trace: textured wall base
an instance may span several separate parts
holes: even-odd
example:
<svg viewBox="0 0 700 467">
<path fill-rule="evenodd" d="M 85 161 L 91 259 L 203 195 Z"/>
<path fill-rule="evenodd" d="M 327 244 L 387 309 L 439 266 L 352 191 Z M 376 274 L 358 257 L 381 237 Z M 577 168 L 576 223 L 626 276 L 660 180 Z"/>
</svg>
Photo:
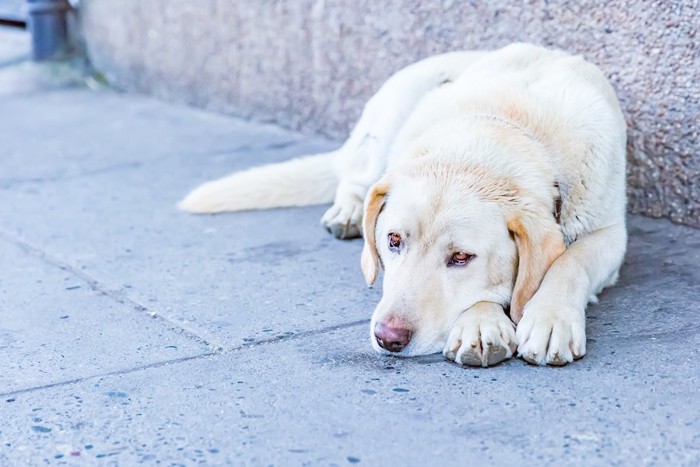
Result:
<svg viewBox="0 0 700 467">
<path fill-rule="evenodd" d="M 700 33 L 700 2 L 693 0 L 675 2 L 534 0 L 530 1 L 441 1 L 399 0 L 388 2 L 369 0 L 235 0 L 83 0 L 83 29 L 92 62 L 117 87 L 264 121 L 273 121 L 291 128 L 344 139 L 366 100 L 387 77 L 402 66 L 429 55 L 450 50 L 499 47 L 514 41 L 525 41 L 565 49 L 597 63 L 611 79 L 623 104 L 629 127 L 629 210 L 700 227 L 700 141 L 697 134 L 700 121 Z"/>
</svg>

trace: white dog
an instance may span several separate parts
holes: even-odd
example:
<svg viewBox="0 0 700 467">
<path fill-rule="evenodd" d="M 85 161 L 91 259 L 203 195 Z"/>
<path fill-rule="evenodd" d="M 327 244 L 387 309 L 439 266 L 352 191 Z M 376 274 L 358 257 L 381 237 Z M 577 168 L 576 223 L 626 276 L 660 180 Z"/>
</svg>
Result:
<svg viewBox="0 0 700 467">
<path fill-rule="evenodd" d="M 384 269 L 383 296 L 371 319 L 371 340 L 376 350 L 410 356 L 442 351 L 447 358 L 466 365 L 489 366 L 511 357 L 515 351 L 530 363 L 564 365 L 586 353 L 585 307 L 603 288 L 615 283 L 626 247 L 625 208 L 625 122 L 613 90 L 600 70 L 581 58 L 527 44 L 515 44 L 496 51 L 448 53 L 423 60 L 394 74 L 369 101 L 349 139 L 338 151 L 247 170 L 198 187 L 179 204 L 182 210 L 204 213 L 323 203 L 335 200 L 321 221 L 340 239 L 365 235 L 361 264 L 368 286 L 376 280 L 381 264 Z"/>
</svg>

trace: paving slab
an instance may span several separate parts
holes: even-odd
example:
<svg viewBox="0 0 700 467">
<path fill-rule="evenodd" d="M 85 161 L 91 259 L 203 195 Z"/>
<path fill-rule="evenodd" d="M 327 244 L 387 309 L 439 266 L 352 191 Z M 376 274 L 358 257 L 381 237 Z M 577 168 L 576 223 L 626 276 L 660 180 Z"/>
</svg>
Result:
<svg viewBox="0 0 700 467">
<path fill-rule="evenodd" d="M 142 183 L 134 183 L 137 172 L 125 170 L 118 174 L 102 175 L 42 186 L 22 186 L 2 195 L 8 202 L 0 207 L 3 228 L 17 241 L 41 247 L 105 286 L 129 297 L 149 311 L 165 317 L 218 346 L 229 348 L 243 344 L 369 318 L 373 305 L 378 299 L 379 290 L 365 288 L 359 266 L 360 242 L 341 242 L 330 237 L 318 224 L 323 208 L 313 208 L 213 217 L 191 217 L 175 211 L 172 203 L 183 190 L 170 190 L 171 196 L 164 195 L 164 187 L 144 176 Z"/>
<path fill-rule="evenodd" d="M 361 242 L 340 242 L 330 237 L 318 224 L 324 207 L 199 217 L 178 212 L 174 205 L 195 183 L 264 161 L 275 161 L 329 148 L 329 141 L 303 137 L 271 127 L 256 126 L 227 118 L 195 112 L 187 119 L 188 110 L 142 98 L 79 91 L 13 101 L 18 106 L 42 105 L 46 114 L 67 114 L 67 121 L 47 123 L 55 134 L 26 146 L 17 143 L 8 164 L 7 177 L 0 180 L 0 190 L 7 201 L 0 206 L 3 229 L 17 241 L 39 246 L 103 284 L 134 299 L 143 307 L 205 337 L 207 341 L 225 348 L 368 318 L 378 292 L 365 289 L 358 265 Z M 78 124 L 82 113 L 101 121 L 91 128 L 70 132 L 71 124 Z M 9 122 L 6 134 L 26 134 L 31 130 Z M 98 114 L 109 114 L 119 125 L 108 125 L 109 117 Z"/>
<path fill-rule="evenodd" d="M 254 157 L 256 149 L 263 147 L 279 148 L 304 141 L 302 136 L 270 125 L 256 125 L 240 120 L 159 102 L 154 99 L 83 88 L 65 90 L 25 93 L 17 91 L 12 96 L 2 97 L 2 110 L 0 114 L 0 140 L 2 144 L 3 169 L 0 173 L 0 187 L 10 188 L 20 182 L 44 182 L 130 167 L 137 168 L 148 162 L 177 155 L 190 157 L 193 170 L 187 182 L 193 184 L 199 174 L 196 170 L 198 157 L 204 154 L 230 160 L 239 151 L 252 150 L 248 153 Z M 208 169 L 215 170 L 223 167 L 212 167 L 208 159 Z M 25 75 L 15 70 L 20 78 Z"/>
<path fill-rule="evenodd" d="M 160 362 L 176 360 L 209 353 L 210 349 L 201 338 L 184 333 L 182 329 L 150 316 L 143 310 L 127 302 L 121 303 L 108 293 L 62 264 L 48 262 L 46 257 L 40 258 L 0 238 L 0 353 L 2 357 L 0 376 L 0 395 L 106 373 L 130 370 Z"/>
</svg>

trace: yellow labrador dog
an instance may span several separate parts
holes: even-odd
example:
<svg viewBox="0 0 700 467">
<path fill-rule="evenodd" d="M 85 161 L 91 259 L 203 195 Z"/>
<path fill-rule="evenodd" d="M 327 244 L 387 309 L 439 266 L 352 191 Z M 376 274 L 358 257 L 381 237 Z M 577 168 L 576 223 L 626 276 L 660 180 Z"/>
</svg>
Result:
<svg viewBox="0 0 700 467">
<path fill-rule="evenodd" d="M 371 340 L 376 351 L 412 356 L 442 351 L 448 359 L 467 365 L 490 366 L 511 357 L 515 353 L 533 364 L 563 365 L 586 354 L 585 307 L 603 288 L 615 283 L 626 247 L 625 208 L 625 163 L 626 127 L 616 96 L 600 69 L 581 58 L 527 44 L 515 44 L 496 51 L 449 53 L 425 59 L 394 74 L 369 101 L 349 139 L 338 151 L 256 168 L 199 186 L 179 204 L 183 210 L 204 213 L 333 202 L 321 222 L 340 239 L 365 235 L 361 266 L 368 285 L 373 284 L 383 266 L 383 295 L 371 319 Z"/>
</svg>

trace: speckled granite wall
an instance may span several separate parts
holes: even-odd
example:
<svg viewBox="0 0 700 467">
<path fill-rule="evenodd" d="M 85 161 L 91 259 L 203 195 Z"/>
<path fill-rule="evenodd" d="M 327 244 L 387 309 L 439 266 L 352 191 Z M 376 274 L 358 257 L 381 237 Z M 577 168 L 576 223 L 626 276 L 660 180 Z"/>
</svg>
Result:
<svg viewBox="0 0 700 467">
<path fill-rule="evenodd" d="M 342 139 L 359 116 L 363 103 L 392 72 L 413 61 L 435 53 L 459 49 L 499 47 L 513 41 L 527 41 L 577 52 L 601 66 L 616 87 L 629 123 L 629 210 L 700 227 L 700 163 L 698 125 L 700 118 L 700 4 L 697 0 L 671 1 L 576 1 L 554 0 L 507 1 L 399 0 L 392 1 L 356 0 L 82 0 L 83 31 L 93 63 L 115 86 L 216 110 Z"/>
</svg>

